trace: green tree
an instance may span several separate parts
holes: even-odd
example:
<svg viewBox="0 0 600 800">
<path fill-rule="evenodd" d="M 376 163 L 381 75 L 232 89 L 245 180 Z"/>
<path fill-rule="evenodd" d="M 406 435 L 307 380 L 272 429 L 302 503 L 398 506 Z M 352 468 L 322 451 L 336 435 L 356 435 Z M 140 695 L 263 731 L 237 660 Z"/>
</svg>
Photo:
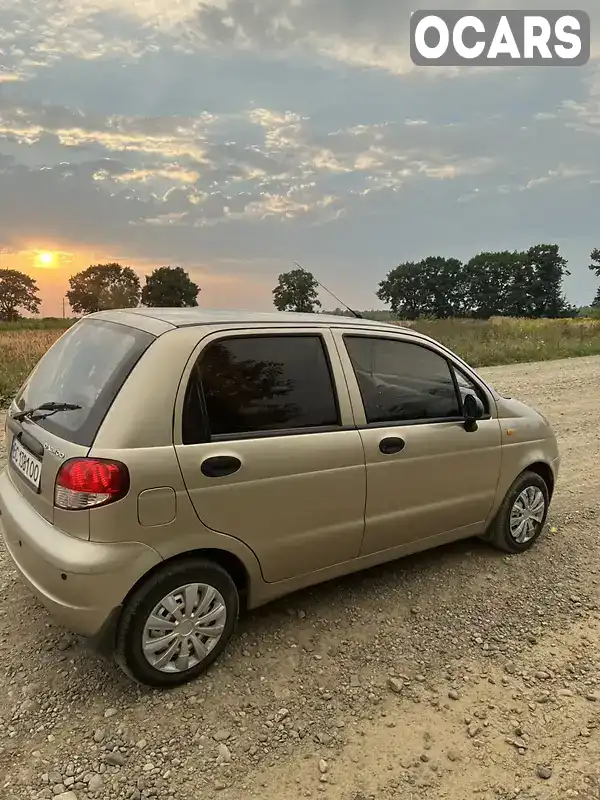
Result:
<svg viewBox="0 0 600 800">
<path fill-rule="evenodd" d="M 589 269 L 595 273 L 597 277 L 600 277 L 600 248 L 596 248 L 591 252 L 590 257 L 592 262 L 589 266 Z M 591 305 L 593 309 L 600 309 L 600 286 L 597 291 L 594 299 Z"/>
<path fill-rule="evenodd" d="M 15 321 L 22 318 L 21 309 L 33 314 L 38 313 L 41 302 L 38 293 L 37 281 L 26 274 L 14 269 L 0 269 L 0 321 Z"/>
<path fill-rule="evenodd" d="M 391 271 L 379 285 L 377 297 L 391 305 L 391 311 L 406 319 L 416 319 L 420 317 L 448 318 L 453 317 L 472 317 L 486 319 L 492 316 L 539 317 L 571 316 L 577 312 L 567 304 L 562 289 L 563 277 L 569 274 L 565 259 L 560 255 L 558 245 L 541 244 L 531 247 L 526 251 L 481 252 L 474 256 L 465 264 L 454 258 L 428 257 L 418 262 L 405 262 Z M 597 273 L 600 278 L 600 258 L 597 258 Z"/>
<path fill-rule="evenodd" d="M 528 316 L 556 318 L 571 314 L 571 309 L 567 303 L 562 288 L 563 278 L 571 273 L 567 270 L 567 261 L 560 254 L 558 244 L 541 244 L 529 248 L 523 255 L 523 260 L 531 277 L 528 286 L 528 302 L 527 306 Z"/>
<path fill-rule="evenodd" d="M 509 314 L 521 301 L 515 279 L 515 275 L 521 266 L 521 258 L 519 253 L 507 251 L 481 252 L 470 259 L 465 266 L 465 287 L 466 298 L 465 302 L 468 315 L 477 318 L 486 319 L 492 316 L 500 316 Z"/>
<path fill-rule="evenodd" d="M 380 284 L 376 294 L 379 299 L 390 304 L 392 312 L 405 319 L 416 319 L 420 317 L 446 318 L 463 316 L 465 311 L 465 273 L 463 264 L 458 259 L 435 256 L 426 258 L 419 262 L 406 262 L 393 269 Z"/>
<path fill-rule="evenodd" d="M 514 251 L 510 253 L 512 264 L 512 269 L 509 268 L 507 277 L 508 283 L 502 314 L 506 316 L 531 318 L 537 316 L 536 311 L 538 303 L 538 292 L 536 286 L 536 264 L 529 258 L 525 252 Z"/>
<path fill-rule="evenodd" d="M 198 305 L 197 298 L 200 288 L 191 280 L 186 272 L 180 267 L 165 266 L 155 269 L 146 279 L 146 283 L 141 292 L 141 301 L 143 305 L 151 307 L 194 307 Z"/>
<path fill-rule="evenodd" d="M 460 260 L 453 258 L 446 258 L 437 256 L 424 258 L 419 264 L 421 275 L 421 301 L 425 316 L 443 319 L 463 316 L 466 307 L 465 302 L 466 287 L 464 265 Z"/>
<path fill-rule="evenodd" d="M 389 272 L 385 279 L 380 282 L 376 295 L 381 300 L 389 304 L 393 313 L 404 319 L 411 320 L 424 316 L 424 307 L 421 298 L 422 275 L 419 262 L 404 262 Z"/>
<path fill-rule="evenodd" d="M 134 270 L 129 267 L 124 267 L 116 263 L 93 265 L 69 278 L 70 289 L 66 294 L 69 303 L 74 312 L 86 314 L 112 308 L 131 308 L 139 305 L 140 295 L 140 281 Z"/>
<path fill-rule="evenodd" d="M 318 297 L 318 284 L 313 275 L 302 269 L 296 269 L 278 276 L 278 285 L 273 289 L 274 303 L 275 307 L 281 311 L 314 312 L 317 307 L 322 307 Z"/>
<path fill-rule="evenodd" d="M 566 260 L 560 255 L 558 245 L 541 244 L 531 247 L 526 251 L 506 251 L 479 253 L 467 263 L 465 280 L 468 287 L 469 305 L 473 316 L 483 318 L 494 316 L 535 317 L 558 317 L 572 315 L 572 310 L 568 305 L 562 290 L 563 277 L 569 273 L 566 267 Z"/>
</svg>

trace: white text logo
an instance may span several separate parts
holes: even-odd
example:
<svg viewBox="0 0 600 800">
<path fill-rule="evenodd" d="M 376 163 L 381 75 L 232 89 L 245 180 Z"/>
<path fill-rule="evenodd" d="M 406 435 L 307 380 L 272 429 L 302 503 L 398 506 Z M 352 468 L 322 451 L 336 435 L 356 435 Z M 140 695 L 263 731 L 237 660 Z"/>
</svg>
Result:
<svg viewBox="0 0 600 800">
<path fill-rule="evenodd" d="M 485 65 L 580 66 L 586 64 L 590 55 L 590 17 L 583 11 L 559 11 L 533 12 L 511 10 L 507 12 L 486 10 L 476 14 L 457 11 L 419 11 L 412 14 L 410 25 L 410 45 L 412 62 L 420 66 L 429 65 L 444 66 Z"/>
</svg>

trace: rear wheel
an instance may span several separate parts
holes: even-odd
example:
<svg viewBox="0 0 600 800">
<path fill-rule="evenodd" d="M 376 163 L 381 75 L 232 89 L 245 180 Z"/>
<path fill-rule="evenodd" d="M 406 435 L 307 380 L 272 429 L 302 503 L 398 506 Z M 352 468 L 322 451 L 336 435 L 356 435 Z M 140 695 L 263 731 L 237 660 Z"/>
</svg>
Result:
<svg viewBox="0 0 600 800">
<path fill-rule="evenodd" d="M 229 574 L 217 564 L 201 559 L 190 560 L 168 565 L 145 581 L 130 597 L 121 613 L 116 636 L 116 660 L 120 667 L 132 678 L 142 684 L 157 688 L 169 688 L 187 683 L 200 675 L 216 660 L 226 647 L 234 631 L 239 612 L 239 598 L 236 586 Z"/>
<path fill-rule="evenodd" d="M 498 549 L 511 553 L 521 553 L 531 548 L 542 532 L 549 508 L 549 492 L 547 484 L 537 473 L 527 470 L 518 476 L 510 488 L 497 514 L 484 539 Z"/>
</svg>

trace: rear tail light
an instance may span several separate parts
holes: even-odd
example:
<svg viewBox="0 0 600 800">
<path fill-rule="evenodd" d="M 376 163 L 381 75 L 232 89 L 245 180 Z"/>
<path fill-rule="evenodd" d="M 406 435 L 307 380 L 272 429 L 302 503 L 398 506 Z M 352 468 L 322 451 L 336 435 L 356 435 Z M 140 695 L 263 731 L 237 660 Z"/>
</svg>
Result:
<svg viewBox="0 0 600 800">
<path fill-rule="evenodd" d="M 110 460 L 91 458 L 75 458 L 65 462 L 59 470 L 55 481 L 54 502 L 55 507 L 68 510 L 81 510 L 106 505 L 125 496 L 129 489 L 129 474 L 125 465 L 120 462 Z"/>
</svg>

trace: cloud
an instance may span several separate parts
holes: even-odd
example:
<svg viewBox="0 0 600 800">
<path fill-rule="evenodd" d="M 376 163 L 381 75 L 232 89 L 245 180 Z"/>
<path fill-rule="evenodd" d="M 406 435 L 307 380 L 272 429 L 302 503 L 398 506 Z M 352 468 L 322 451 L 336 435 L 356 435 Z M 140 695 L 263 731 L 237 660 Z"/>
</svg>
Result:
<svg viewBox="0 0 600 800">
<path fill-rule="evenodd" d="M 408 57 L 408 25 L 412 8 L 406 1 L 310 0 L 146 0 L 5 0 L 0 10 L 0 245 L 17 250 L 45 237 L 64 246 L 107 249 L 131 260 L 182 263 L 220 277 L 220 288 L 248 279 L 270 282 L 294 257 L 316 263 L 325 282 L 342 280 L 353 305 L 373 305 L 376 280 L 397 261 L 435 253 L 467 256 L 478 248 L 512 247 L 560 239 L 571 259 L 582 264 L 596 229 L 599 178 L 600 72 L 594 60 L 586 69 L 497 69 L 448 71 L 414 68 Z M 587 293 L 590 277 L 579 271 L 575 290 Z M 553 7 L 554 0 L 532 0 L 529 9 Z M 464 4 L 464 9 L 496 6 L 483 1 Z"/>
<path fill-rule="evenodd" d="M 556 117 L 530 120 L 527 126 L 516 126 L 498 115 L 463 123 L 435 124 L 422 120 L 418 126 L 404 120 L 326 130 L 296 113 L 261 108 L 238 112 L 231 123 L 247 122 L 253 129 L 252 145 L 223 141 L 221 130 L 227 121 L 207 115 L 194 119 L 164 119 L 90 118 L 57 108 L 32 111 L 11 107 L 1 111 L 0 136 L 33 147 L 45 136 L 53 136 L 66 148 L 79 145 L 89 148 L 90 157 L 75 165 L 71 162 L 30 170 L 16 164 L 8 164 L 0 176 L 0 189 L 18 196 L 33 190 L 40 196 L 56 183 L 56 197 L 79 191 L 77 219 L 85 205 L 101 206 L 117 226 L 140 225 L 199 226 L 248 218 L 257 221 L 269 218 L 286 222 L 302 218 L 307 224 L 331 221 L 349 213 L 360 214 L 360 206 L 373 193 L 394 189 L 408 192 L 423 182 L 462 182 L 485 181 L 504 193 L 550 181 L 598 178 L 599 167 L 594 168 L 595 142 L 582 131 L 572 131 Z M 572 156 L 556 166 L 554 148 L 562 140 Z M 31 215 L 10 222 L 11 230 L 31 223 Z M 551 134 L 551 149 L 539 144 Z M 65 234 L 75 235 L 71 224 Z"/>
<path fill-rule="evenodd" d="M 387 71 L 395 75 L 403 75 L 415 71 L 409 56 L 409 15 L 418 8 L 406 0 L 328 0 L 190 0 L 140 0 L 133 4 L 120 0 L 6 0 L 0 12 L 0 43 L 10 67 L 23 69 L 26 75 L 34 75 L 40 67 L 54 64 L 67 54 L 89 61 L 117 58 L 124 63 L 132 63 L 147 54 L 166 47 L 181 52 L 216 51 L 257 52 L 265 56 L 285 56 L 336 62 L 347 66 Z M 530 10 L 563 9 L 559 0 L 531 0 Z M 486 0 L 465 0 L 461 8 L 475 11 L 495 6 Z M 592 14 L 596 9 L 595 0 L 582 0 L 577 8 Z M 439 68 L 429 72 L 429 77 L 442 74 L 464 74 L 464 70 L 443 70 Z M 600 43 L 594 39 L 593 51 L 597 56 Z"/>
<path fill-rule="evenodd" d="M 355 67 L 363 67 L 384 70 L 396 75 L 402 75 L 415 71 L 409 56 L 409 29 L 411 13 L 423 5 L 400 0 L 373 0 L 369 3 L 358 0 L 249 0 L 202 0 L 192 29 L 206 46 L 216 42 L 226 47 L 253 48 L 275 52 L 288 52 L 292 49 L 307 56 L 317 56 Z M 533 0 L 528 5 L 528 10 L 564 10 L 559 0 Z M 476 11 L 498 7 L 487 0 L 467 0 L 461 4 L 461 9 Z M 586 10 L 591 14 L 597 10 L 594 0 L 583 0 L 577 10 Z M 432 74 L 464 74 L 465 70 L 436 68 Z M 594 42 L 593 52 L 598 53 L 598 42 Z"/>
<path fill-rule="evenodd" d="M 596 67 L 591 73 L 587 75 L 584 83 L 587 90 L 586 95 L 583 99 L 575 100 L 570 99 L 562 102 L 559 110 L 561 117 L 565 120 L 568 127 L 572 128 L 579 133 L 589 133 L 600 136 L 600 67 Z"/>
</svg>

